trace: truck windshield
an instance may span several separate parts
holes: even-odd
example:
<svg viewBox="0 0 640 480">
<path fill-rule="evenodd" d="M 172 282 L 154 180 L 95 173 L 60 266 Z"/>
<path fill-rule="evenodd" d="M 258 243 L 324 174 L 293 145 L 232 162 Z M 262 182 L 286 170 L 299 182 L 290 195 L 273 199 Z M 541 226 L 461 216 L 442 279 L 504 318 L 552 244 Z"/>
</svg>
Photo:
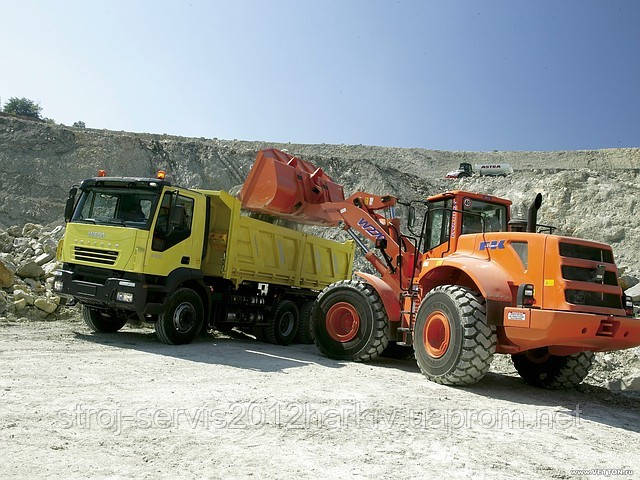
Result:
<svg viewBox="0 0 640 480">
<path fill-rule="evenodd" d="M 148 189 L 114 188 L 93 188 L 82 190 L 72 221 L 76 222 L 109 225 L 118 225 L 136 228 L 148 229 L 150 225 L 150 219 L 156 203 L 159 197 L 159 191 Z"/>
<path fill-rule="evenodd" d="M 482 233 L 482 223 L 484 218 L 484 232 L 502 232 L 507 231 L 507 210 L 506 206 L 473 199 L 465 198 L 463 202 L 465 212 L 470 211 L 475 214 L 463 214 L 462 229 L 462 234 Z"/>
</svg>

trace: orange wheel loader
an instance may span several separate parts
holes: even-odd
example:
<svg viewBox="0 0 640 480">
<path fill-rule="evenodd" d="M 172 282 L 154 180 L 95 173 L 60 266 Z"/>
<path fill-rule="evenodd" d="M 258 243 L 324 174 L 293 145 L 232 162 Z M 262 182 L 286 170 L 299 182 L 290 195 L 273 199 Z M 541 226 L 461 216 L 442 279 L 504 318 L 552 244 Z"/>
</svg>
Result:
<svg viewBox="0 0 640 480">
<path fill-rule="evenodd" d="M 511 219 L 509 200 L 477 193 L 452 191 L 429 197 L 426 201 L 405 202 L 408 232 L 403 234 L 395 209 L 400 202 L 396 197 L 357 192 L 345 199 L 340 188 L 319 168 L 281 151 L 267 150 L 260 152 L 240 195 L 244 208 L 305 223 L 341 227 L 352 237 L 379 275 L 356 272 L 356 278 L 331 284 L 317 297 L 312 317 L 316 345 L 322 353 L 334 359 L 361 361 L 373 360 L 389 347 L 412 347 L 421 372 L 430 380 L 447 385 L 473 385 L 485 376 L 495 353 L 510 354 L 517 370 L 526 383 L 547 388 L 570 388 L 582 382 L 592 365 L 594 352 L 617 350 L 640 345 L 640 319 L 633 317 L 633 304 L 621 290 L 610 245 L 553 234 L 553 227 L 537 224 L 537 212 L 543 199 L 539 193 L 529 209 L 527 221 Z"/>
</svg>

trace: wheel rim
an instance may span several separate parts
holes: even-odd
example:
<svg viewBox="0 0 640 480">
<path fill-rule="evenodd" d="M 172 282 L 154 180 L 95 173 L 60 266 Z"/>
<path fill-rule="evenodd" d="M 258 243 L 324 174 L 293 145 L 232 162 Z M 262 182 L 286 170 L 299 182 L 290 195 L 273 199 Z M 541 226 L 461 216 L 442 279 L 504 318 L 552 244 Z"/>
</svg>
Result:
<svg viewBox="0 0 640 480">
<path fill-rule="evenodd" d="M 173 318 L 173 322 L 175 330 L 180 333 L 186 333 L 190 331 L 194 326 L 196 322 L 196 313 L 195 309 L 192 304 L 186 302 L 182 302 L 174 311 Z"/>
<path fill-rule="evenodd" d="M 428 317 L 425 324 L 423 336 L 423 342 L 426 350 L 429 355 L 434 358 L 441 358 L 446 352 L 450 343 L 450 325 L 447 317 L 442 311 L 433 311 Z"/>
<path fill-rule="evenodd" d="M 350 303 L 344 302 L 338 302 L 329 309 L 326 315 L 326 326 L 327 332 L 332 339 L 342 343 L 350 341 L 357 335 L 360 324 L 360 318 L 358 312 Z"/>
<path fill-rule="evenodd" d="M 292 312 L 289 311 L 282 314 L 280 318 L 280 321 L 278 326 L 280 335 L 283 337 L 289 336 L 292 332 L 294 328 L 295 318 Z"/>
</svg>

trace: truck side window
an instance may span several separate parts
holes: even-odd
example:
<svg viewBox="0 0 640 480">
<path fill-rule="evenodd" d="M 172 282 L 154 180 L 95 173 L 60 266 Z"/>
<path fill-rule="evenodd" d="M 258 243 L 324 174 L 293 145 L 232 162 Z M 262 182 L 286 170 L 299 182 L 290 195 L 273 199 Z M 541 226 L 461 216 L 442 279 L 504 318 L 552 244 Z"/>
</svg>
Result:
<svg viewBox="0 0 640 480">
<path fill-rule="evenodd" d="M 192 223 L 194 200 L 188 197 L 167 192 L 163 197 L 158 214 L 152 242 L 152 250 L 159 251 L 164 251 L 190 237 Z"/>
</svg>

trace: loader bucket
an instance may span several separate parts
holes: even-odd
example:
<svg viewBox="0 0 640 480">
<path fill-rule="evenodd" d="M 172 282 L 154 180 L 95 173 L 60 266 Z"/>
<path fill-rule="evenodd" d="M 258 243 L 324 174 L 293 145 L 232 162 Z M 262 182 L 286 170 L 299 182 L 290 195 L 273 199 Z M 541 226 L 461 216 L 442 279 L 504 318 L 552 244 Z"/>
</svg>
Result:
<svg viewBox="0 0 640 480">
<path fill-rule="evenodd" d="M 300 223 L 322 225 L 336 225 L 338 220 L 337 212 L 327 210 L 322 204 L 344 201 L 343 187 L 337 184 L 319 168 L 287 153 L 274 149 L 266 149 L 258 152 L 255 162 L 245 181 L 239 194 L 243 209 L 288 219 Z"/>
</svg>

